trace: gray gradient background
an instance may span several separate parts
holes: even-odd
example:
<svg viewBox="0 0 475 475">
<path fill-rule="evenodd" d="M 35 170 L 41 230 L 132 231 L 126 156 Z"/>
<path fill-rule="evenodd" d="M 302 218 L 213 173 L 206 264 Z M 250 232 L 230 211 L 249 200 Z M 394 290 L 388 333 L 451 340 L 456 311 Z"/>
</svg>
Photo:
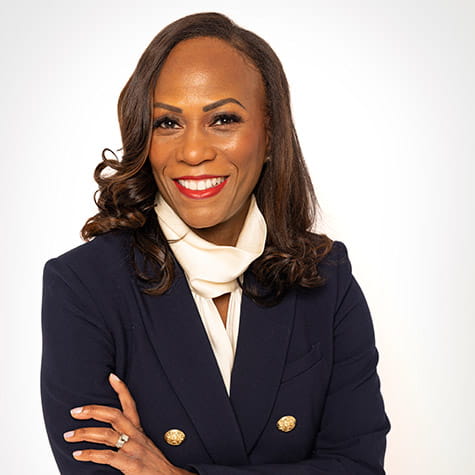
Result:
<svg viewBox="0 0 475 475">
<path fill-rule="evenodd" d="M 313 1 L 273 2 L 270 10 L 256 6 L 258 2 L 186 1 L 160 8 L 158 1 L 35 1 L 3 2 L 0 7 L 1 101 L 1 257 L 0 338 L 1 390 L 0 472 L 7 474 L 50 474 L 56 471 L 43 426 L 39 393 L 41 272 L 45 261 L 81 243 L 78 232 L 86 218 L 94 212 L 92 173 L 103 147 L 120 148 L 115 110 L 117 97 L 143 49 L 158 31 L 173 19 L 197 11 L 218 10 L 265 38 L 280 56 L 290 81 L 296 125 L 322 208 L 321 229 L 347 244 L 355 273 L 364 291 L 372 311 L 380 357 L 379 369 L 386 405 L 393 427 L 388 440 L 387 473 L 394 475 L 475 474 L 474 350 L 474 242 L 475 80 L 475 1 Z"/>
</svg>

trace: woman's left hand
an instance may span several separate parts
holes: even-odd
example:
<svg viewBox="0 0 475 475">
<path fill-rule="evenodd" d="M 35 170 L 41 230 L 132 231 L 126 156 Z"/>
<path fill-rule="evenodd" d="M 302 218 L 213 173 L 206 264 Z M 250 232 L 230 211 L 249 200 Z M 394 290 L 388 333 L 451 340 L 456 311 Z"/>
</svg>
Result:
<svg viewBox="0 0 475 475">
<path fill-rule="evenodd" d="M 167 460 L 163 454 L 145 434 L 142 429 L 139 416 L 137 412 L 135 402 L 126 385 L 116 376 L 112 374 L 109 377 L 109 382 L 118 395 L 123 410 L 99 405 L 89 405 L 70 410 L 72 417 L 82 420 L 93 419 L 107 423 L 113 427 L 96 427 L 82 428 L 64 433 L 64 438 L 69 442 L 87 441 L 115 447 L 122 433 L 127 435 L 128 439 L 119 450 L 85 450 L 73 452 L 74 458 L 79 461 L 90 461 L 96 463 L 109 465 L 119 470 L 126 475 L 183 475 L 192 473 L 174 466 Z"/>
</svg>

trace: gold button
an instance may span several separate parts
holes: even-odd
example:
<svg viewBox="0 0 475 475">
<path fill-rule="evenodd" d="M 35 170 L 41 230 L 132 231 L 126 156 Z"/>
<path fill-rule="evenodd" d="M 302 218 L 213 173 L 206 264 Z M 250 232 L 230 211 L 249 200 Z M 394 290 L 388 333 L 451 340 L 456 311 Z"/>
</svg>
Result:
<svg viewBox="0 0 475 475">
<path fill-rule="evenodd" d="M 291 416 L 284 416 L 278 420 L 276 425 L 277 425 L 278 430 L 282 431 L 283 432 L 288 432 L 292 431 L 295 427 L 297 422 L 295 417 Z"/>
<path fill-rule="evenodd" d="M 181 444 L 185 439 L 185 433 L 182 431 L 178 429 L 170 429 L 164 434 L 164 438 L 166 442 L 170 445 L 176 446 Z"/>
</svg>

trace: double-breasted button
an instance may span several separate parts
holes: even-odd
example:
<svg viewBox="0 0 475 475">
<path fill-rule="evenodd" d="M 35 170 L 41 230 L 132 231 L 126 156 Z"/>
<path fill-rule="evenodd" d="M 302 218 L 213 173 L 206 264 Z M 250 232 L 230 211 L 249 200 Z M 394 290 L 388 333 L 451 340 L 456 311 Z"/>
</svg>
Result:
<svg viewBox="0 0 475 475">
<path fill-rule="evenodd" d="M 170 445 L 176 446 L 182 444 L 186 437 L 184 432 L 178 429 L 169 429 L 164 435 L 164 440 Z"/>
<path fill-rule="evenodd" d="M 297 422 L 295 417 L 290 415 L 289 415 L 281 417 L 278 421 L 276 425 L 278 430 L 282 431 L 283 432 L 288 432 L 292 431 L 295 427 Z"/>
</svg>

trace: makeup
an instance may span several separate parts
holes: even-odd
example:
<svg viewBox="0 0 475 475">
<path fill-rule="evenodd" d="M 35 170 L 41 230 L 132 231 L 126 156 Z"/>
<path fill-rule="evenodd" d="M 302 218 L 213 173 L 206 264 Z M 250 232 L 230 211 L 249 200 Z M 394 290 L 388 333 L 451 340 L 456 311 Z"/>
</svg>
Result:
<svg viewBox="0 0 475 475">
<path fill-rule="evenodd" d="M 185 176 L 174 179 L 174 182 L 180 192 L 186 196 L 193 199 L 202 199 L 209 198 L 218 194 L 224 187 L 227 183 L 228 177 L 224 176 L 204 175 L 198 176 Z"/>
</svg>

